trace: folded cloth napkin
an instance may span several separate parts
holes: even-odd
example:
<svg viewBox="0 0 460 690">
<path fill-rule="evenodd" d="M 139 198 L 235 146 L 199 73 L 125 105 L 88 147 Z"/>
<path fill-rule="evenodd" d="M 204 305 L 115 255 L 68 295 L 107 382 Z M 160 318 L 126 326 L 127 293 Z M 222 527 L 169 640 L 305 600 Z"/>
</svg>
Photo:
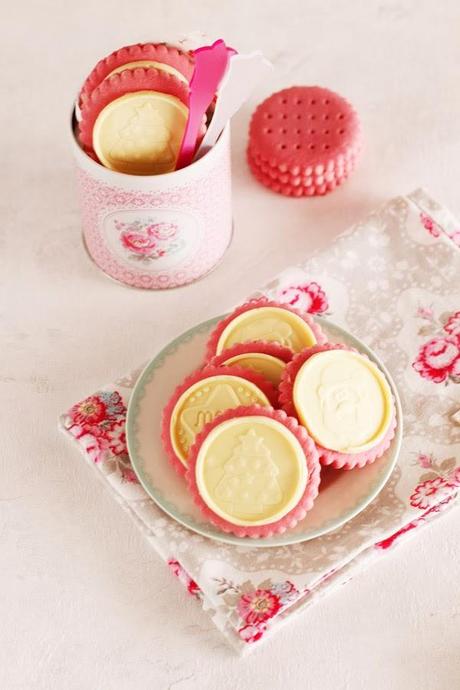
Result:
<svg viewBox="0 0 460 690">
<path fill-rule="evenodd" d="M 342 236 L 333 244 L 306 261 L 302 266 L 288 269 L 256 295 L 266 295 L 312 313 L 323 314 L 364 340 L 384 360 L 400 391 L 404 416 L 404 436 L 399 462 L 384 489 L 366 509 L 338 530 L 310 541 L 289 546 L 252 549 L 217 542 L 192 533 L 162 512 L 141 487 L 130 465 L 125 442 L 125 414 L 129 396 L 140 370 L 107 386 L 72 407 L 60 419 L 61 426 L 76 443 L 117 500 L 134 519 L 155 548 L 191 594 L 197 598 L 219 628 L 239 652 L 250 648 L 274 631 L 291 616 L 315 602 L 317 598 L 348 580 L 353 572 L 456 504 L 460 481 L 460 226 L 445 209 L 420 189 L 406 197 L 395 198 Z"/>
</svg>

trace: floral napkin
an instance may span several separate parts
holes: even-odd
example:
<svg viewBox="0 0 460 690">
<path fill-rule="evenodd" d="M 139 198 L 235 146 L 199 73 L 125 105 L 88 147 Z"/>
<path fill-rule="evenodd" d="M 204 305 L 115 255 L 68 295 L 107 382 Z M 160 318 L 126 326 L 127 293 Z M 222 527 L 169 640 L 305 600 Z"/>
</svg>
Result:
<svg viewBox="0 0 460 690">
<path fill-rule="evenodd" d="M 313 313 L 325 315 L 361 338 L 378 353 L 390 371 L 400 391 L 404 414 L 404 437 L 399 462 L 382 492 L 363 512 L 336 531 L 307 542 L 282 547 L 253 549 L 213 541 L 187 530 L 161 511 L 140 486 L 130 464 L 125 441 L 125 409 L 139 370 L 103 388 L 72 407 L 61 417 L 60 424 L 106 483 L 113 496 L 132 517 L 173 572 L 209 614 L 217 626 L 240 652 L 251 647 L 279 628 L 281 624 L 351 577 L 353 571 L 386 552 L 390 547 L 455 505 L 460 483 L 460 226 L 451 215 L 421 189 L 405 197 L 396 198 L 342 235 L 336 242 L 298 267 L 287 270 L 259 292 Z"/>
</svg>

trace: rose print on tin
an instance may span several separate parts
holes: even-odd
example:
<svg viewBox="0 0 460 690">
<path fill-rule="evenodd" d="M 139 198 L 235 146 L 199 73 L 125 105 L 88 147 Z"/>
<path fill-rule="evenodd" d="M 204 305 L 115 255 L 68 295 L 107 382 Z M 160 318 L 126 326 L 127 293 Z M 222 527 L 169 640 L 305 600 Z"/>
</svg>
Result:
<svg viewBox="0 0 460 690">
<path fill-rule="evenodd" d="M 135 220 L 129 223 L 114 219 L 115 228 L 120 231 L 120 241 L 122 246 L 130 253 L 133 260 L 147 262 L 161 258 L 172 254 L 180 250 L 184 245 L 184 238 L 181 236 L 178 225 L 174 223 L 155 223 L 152 217 L 145 220 Z"/>
<path fill-rule="evenodd" d="M 151 210 L 121 210 L 107 215 L 103 223 L 106 240 L 115 254 L 128 266 L 138 266 L 154 273 L 170 269 L 180 265 L 187 258 L 194 255 L 198 250 L 200 243 L 200 234 L 198 222 L 192 214 L 171 209 L 153 209 Z"/>
</svg>

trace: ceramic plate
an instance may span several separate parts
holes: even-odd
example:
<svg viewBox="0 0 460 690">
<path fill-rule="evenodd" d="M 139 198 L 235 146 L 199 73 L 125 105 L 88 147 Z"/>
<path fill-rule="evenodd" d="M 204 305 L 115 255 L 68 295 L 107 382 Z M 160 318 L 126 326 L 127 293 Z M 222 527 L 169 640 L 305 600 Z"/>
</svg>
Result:
<svg viewBox="0 0 460 690">
<path fill-rule="evenodd" d="M 211 330 L 222 317 L 218 317 L 192 328 L 167 345 L 147 366 L 138 380 L 131 396 L 127 418 L 127 442 L 132 464 L 142 485 L 155 502 L 169 515 L 180 523 L 204 536 L 225 542 L 254 547 L 281 546 L 309 540 L 336 529 L 362 511 L 379 493 L 390 476 L 398 457 L 402 434 L 401 406 L 395 385 L 381 361 L 367 346 L 351 334 L 323 318 L 316 318 L 331 341 L 344 343 L 354 347 L 367 354 L 385 373 L 391 385 L 396 402 L 396 411 L 398 422 L 396 433 L 389 450 L 374 463 L 363 468 L 350 471 L 322 468 L 320 492 L 311 511 L 295 528 L 283 534 L 264 539 L 243 538 L 221 532 L 206 521 L 188 493 L 185 480 L 177 474 L 170 464 L 161 444 L 161 414 L 164 406 L 178 384 L 203 361 L 206 341 Z"/>
</svg>

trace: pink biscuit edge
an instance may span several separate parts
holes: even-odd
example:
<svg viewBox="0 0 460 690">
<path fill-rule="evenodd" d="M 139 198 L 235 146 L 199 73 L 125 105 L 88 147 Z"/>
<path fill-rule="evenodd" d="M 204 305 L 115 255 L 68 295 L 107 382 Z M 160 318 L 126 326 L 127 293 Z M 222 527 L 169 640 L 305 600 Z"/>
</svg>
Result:
<svg viewBox="0 0 460 690">
<path fill-rule="evenodd" d="M 295 198 L 304 197 L 320 196 L 333 191 L 345 182 L 354 169 L 354 161 L 347 166 L 340 176 L 337 176 L 330 180 L 326 180 L 319 184 L 317 183 L 315 178 L 311 178 L 313 182 L 307 186 L 300 184 L 294 185 L 293 183 L 285 182 L 280 178 L 286 179 L 290 176 L 287 174 L 281 174 L 278 179 L 277 175 L 273 173 L 271 175 L 264 173 L 259 165 L 253 161 L 248 154 L 247 161 L 250 171 L 256 180 L 261 184 L 272 191 L 286 196 Z"/>
<path fill-rule="evenodd" d="M 142 60 L 150 60 L 159 62 L 163 62 L 166 54 L 170 61 L 166 63 L 173 67 L 182 73 L 185 78 L 190 81 L 194 67 L 192 56 L 186 51 L 182 51 L 175 47 L 162 43 L 137 43 L 120 48 L 103 58 L 99 60 L 86 78 L 80 90 L 79 97 L 80 103 L 90 96 L 93 90 L 115 69 L 131 62 Z"/>
<path fill-rule="evenodd" d="M 204 427 L 197 436 L 189 454 L 189 465 L 186 475 L 186 480 L 193 497 L 195 503 L 209 520 L 213 524 L 223 532 L 232 533 L 239 537 L 258 538 L 267 538 L 276 534 L 280 534 L 296 526 L 305 516 L 312 507 L 319 492 L 321 469 L 318 452 L 316 446 L 304 427 L 300 425 L 296 419 L 287 415 L 284 411 L 256 406 L 240 407 L 225 411 Z M 213 512 L 204 501 L 199 493 L 195 477 L 195 468 L 200 447 L 207 436 L 215 427 L 230 419 L 247 416 L 265 416 L 280 422 L 290 430 L 298 440 L 305 454 L 308 472 L 307 482 L 303 495 L 295 507 L 279 520 L 262 526 L 238 526 L 220 517 Z"/>
<path fill-rule="evenodd" d="M 371 464 L 381 457 L 390 446 L 395 435 L 397 424 L 396 414 L 393 412 L 389 427 L 384 437 L 381 442 L 367 451 L 355 454 L 348 454 L 326 449 L 317 444 L 321 464 L 325 466 L 330 466 L 336 469 L 341 469 L 348 470 L 359 469 Z M 392 396 L 393 404 L 394 406 L 394 399 Z"/>
<path fill-rule="evenodd" d="M 226 360 L 232 357 L 242 354 L 264 354 L 276 357 L 287 363 L 291 360 L 294 354 L 290 349 L 276 342 L 264 341 L 252 341 L 245 343 L 238 343 L 222 351 L 219 355 L 215 355 L 209 362 L 210 365 L 217 366 L 223 365 Z"/>
<path fill-rule="evenodd" d="M 216 354 L 219 339 L 228 324 L 241 314 L 254 309 L 262 307 L 274 307 L 284 309 L 299 316 L 311 329 L 316 339 L 318 344 L 326 343 L 327 339 L 320 326 L 314 320 L 312 316 L 306 312 L 302 312 L 288 305 L 263 297 L 253 299 L 248 301 L 236 308 L 226 317 L 220 321 L 211 333 L 206 346 L 206 361 L 210 361 Z"/>
<path fill-rule="evenodd" d="M 249 162 L 248 165 L 253 176 L 258 182 L 271 191 L 292 198 L 322 196 L 333 191 L 347 180 L 349 175 L 352 171 L 345 173 L 337 180 L 326 182 L 319 186 L 313 185 L 306 187 L 300 185 L 296 186 L 285 184 L 272 180 L 258 171 L 253 164 Z"/>
<path fill-rule="evenodd" d="M 203 369 L 197 369 L 185 378 L 175 389 L 168 401 L 163 410 L 161 424 L 161 441 L 168 458 L 177 473 L 182 476 L 186 474 L 187 468 L 176 454 L 170 436 L 170 425 L 173 412 L 176 405 L 182 394 L 195 383 L 210 377 L 220 375 L 231 375 L 246 379 L 258 387 L 267 397 L 271 405 L 277 403 L 277 392 L 274 386 L 261 375 L 256 372 L 240 367 L 234 366 L 230 374 L 228 367 L 222 366 L 212 366 L 208 365 Z"/>
<path fill-rule="evenodd" d="M 394 437 L 397 425 L 395 400 L 392 394 L 393 414 L 389 427 L 381 442 L 367 451 L 354 454 L 348 454 L 324 448 L 315 442 L 320 458 L 321 465 L 331 466 L 337 469 L 345 469 L 349 470 L 363 467 L 379 459 L 389 447 Z M 318 352 L 333 350 L 344 350 L 356 352 L 368 359 L 367 355 L 354 348 L 346 346 L 340 343 L 326 343 L 326 344 L 309 348 L 297 354 L 286 367 L 279 388 L 279 402 L 282 409 L 289 415 L 299 418 L 293 402 L 293 387 L 295 378 L 299 370 L 305 361 Z"/>
<path fill-rule="evenodd" d="M 289 87 L 271 94 L 257 106 L 251 117 L 249 128 L 249 145 L 270 158 L 275 158 L 284 163 L 295 161 L 299 163 L 308 159 L 309 164 L 318 165 L 332 157 L 342 155 L 350 149 L 354 147 L 361 137 L 361 127 L 359 117 L 353 105 L 341 94 L 321 86 L 305 86 Z M 277 114 L 283 110 L 282 102 L 290 99 L 294 94 L 306 101 L 313 97 L 319 101 L 325 98 L 330 98 L 332 118 L 336 115 L 336 111 L 341 111 L 340 116 L 347 118 L 346 125 L 346 133 L 344 139 L 327 153 L 318 151 L 314 154 L 310 153 L 306 156 L 300 151 L 292 155 L 290 146 L 284 145 L 281 153 L 275 145 L 279 141 L 277 137 L 269 140 L 262 136 L 267 124 L 266 117 L 271 117 L 272 110 Z M 331 121 L 330 127 L 335 127 Z M 287 143 L 284 137 L 282 142 Z"/>
</svg>

